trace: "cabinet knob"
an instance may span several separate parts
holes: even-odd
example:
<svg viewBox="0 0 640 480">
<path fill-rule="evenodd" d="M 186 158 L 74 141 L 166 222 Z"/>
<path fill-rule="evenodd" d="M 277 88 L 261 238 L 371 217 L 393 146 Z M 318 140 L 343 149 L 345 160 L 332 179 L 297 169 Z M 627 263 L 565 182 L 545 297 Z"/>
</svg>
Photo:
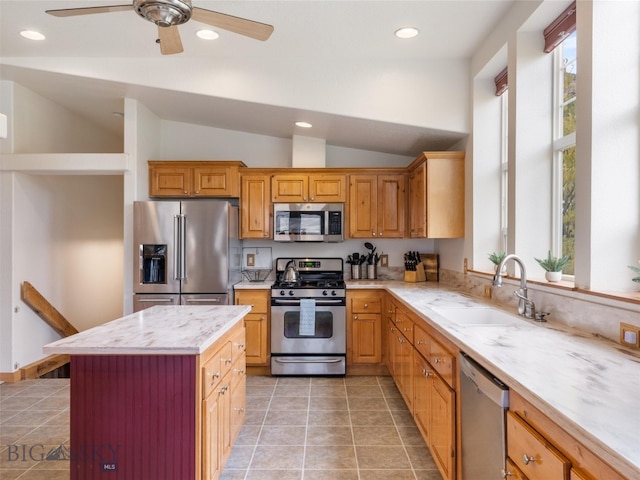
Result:
<svg viewBox="0 0 640 480">
<path fill-rule="evenodd" d="M 184 193 L 185 195 L 189 193 L 185 190 L 183 193 Z"/>
<path fill-rule="evenodd" d="M 368 304 L 366 302 L 364 305 L 364 308 L 368 308 Z"/>
<path fill-rule="evenodd" d="M 354 317 L 354 320 L 356 320 L 358 319 L 358 315 L 354 315 L 353 319 Z"/>
<path fill-rule="evenodd" d="M 315 197 L 311 197 L 310 200 L 313 201 L 315 200 Z"/>
<path fill-rule="evenodd" d="M 266 238 L 270 237 L 269 236 L 269 235 L 266 231 L 264 234 L 263 232 L 263 236 Z"/>
<path fill-rule="evenodd" d="M 195 194 L 199 194 L 199 190 L 197 190 L 196 189 Z"/>
<path fill-rule="evenodd" d="M 372 232 L 372 236 L 374 236 L 375 238 L 376 234 L 375 232 L 374 232 Z"/>
<path fill-rule="evenodd" d="M 522 457 L 522 460 L 525 465 L 527 465 L 530 463 L 535 463 L 535 457 L 531 456 L 529 456 L 525 453 Z"/>
<path fill-rule="evenodd" d="M 379 236 L 382 237 L 383 235 L 382 231 L 381 233 L 380 231 Z"/>
</svg>

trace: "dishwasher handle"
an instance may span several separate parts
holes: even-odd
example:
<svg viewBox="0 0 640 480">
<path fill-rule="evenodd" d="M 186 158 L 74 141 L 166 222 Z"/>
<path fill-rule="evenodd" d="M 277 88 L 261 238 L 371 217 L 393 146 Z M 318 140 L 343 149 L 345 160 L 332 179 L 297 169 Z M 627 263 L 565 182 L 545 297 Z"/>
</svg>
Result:
<svg viewBox="0 0 640 480">
<path fill-rule="evenodd" d="M 504 408 L 509 407 L 509 394 L 508 387 L 483 367 L 470 358 L 470 357 L 462 351 L 459 356 L 460 374 L 463 375 L 471 381 L 477 389 L 490 399 L 494 403 Z"/>
</svg>

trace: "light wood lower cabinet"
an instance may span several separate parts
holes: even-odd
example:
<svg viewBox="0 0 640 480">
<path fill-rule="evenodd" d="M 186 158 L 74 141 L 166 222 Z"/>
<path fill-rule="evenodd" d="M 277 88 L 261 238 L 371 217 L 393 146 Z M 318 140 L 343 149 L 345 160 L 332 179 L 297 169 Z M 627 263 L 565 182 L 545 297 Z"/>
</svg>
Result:
<svg viewBox="0 0 640 480">
<path fill-rule="evenodd" d="M 621 480 L 627 478 L 616 471 L 561 428 L 553 421 L 521 396 L 518 392 L 510 390 L 510 405 L 507 420 L 507 452 L 509 460 L 522 472 L 522 478 L 529 480 L 594 480 L 598 479 Z"/>
<path fill-rule="evenodd" d="M 239 328 L 233 329 L 224 341 L 216 344 L 203 355 L 202 378 L 202 478 L 206 480 L 215 480 L 219 478 L 225 463 L 231 453 L 231 449 L 243 423 L 246 401 L 245 335 L 245 328 L 240 323 Z"/>
<path fill-rule="evenodd" d="M 382 325 L 382 313 L 384 293 L 380 290 L 355 290 L 347 292 L 347 365 L 379 365 L 383 362 Z"/>
<path fill-rule="evenodd" d="M 246 315 L 245 319 L 246 337 L 246 362 L 247 366 L 268 366 L 270 361 L 269 343 L 270 313 L 270 290 L 250 290 L 235 290 L 235 305 L 251 305 L 252 309 L 250 313 Z"/>
</svg>

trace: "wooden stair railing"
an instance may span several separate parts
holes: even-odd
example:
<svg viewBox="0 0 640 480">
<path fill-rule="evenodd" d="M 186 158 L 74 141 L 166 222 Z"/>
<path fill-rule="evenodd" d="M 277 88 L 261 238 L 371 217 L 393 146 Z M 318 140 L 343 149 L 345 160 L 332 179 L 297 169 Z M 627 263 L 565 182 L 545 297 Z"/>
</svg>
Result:
<svg viewBox="0 0 640 480">
<path fill-rule="evenodd" d="M 47 300 L 33 285 L 26 281 L 21 284 L 21 298 L 29 307 L 61 336 L 66 337 L 78 333 L 77 329 L 52 305 Z M 37 378 L 68 363 L 70 359 L 69 355 L 52 355 L 45 358 L 20 368 L 20 380 Z"/>
</svg>

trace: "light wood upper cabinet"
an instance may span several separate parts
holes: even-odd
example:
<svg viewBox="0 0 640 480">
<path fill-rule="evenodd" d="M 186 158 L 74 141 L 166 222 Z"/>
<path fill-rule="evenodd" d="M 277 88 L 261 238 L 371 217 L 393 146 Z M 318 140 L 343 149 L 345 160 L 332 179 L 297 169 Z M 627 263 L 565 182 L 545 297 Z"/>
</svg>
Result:
<svg viewBox="0 0 640 480">
<path fill-rule="evenodd" d="M 409 230 L 411 238 L 458 238 L 464 236 L 464 224 L 465 220 L 464 207 L 465 198 L 464 185 L 465 178 L 464 157 L 464 152 L 424 152 L 408 167 L 409 173 Z"/>
<path fill-rule="evenodd" d="M 241 175 L 240 214 L 240 238 L 246 239 L 250 238 L 257 239 L 265 239 L 272 238 L 272 208 L 270 192 L 271 180 L 270 176 L 266 174 L 243 174 Z"/>
<path fill-rule="evenodd" d="M 239 168 L 245 164 L 239 161 L 149 161 L 149 197 L 239 197 Z"/>
<path fill-rule="evenodd" d="M 350 238 L 405 238 L 406 174 L 380 174 L 376 175 L 362 174 L 351 174 L 350 178 L 349 233 Z"/>
<path fill-rule="evenodd" d="M 272 201 L 275 203 L 301 203 L 305 202 L 320 203 L 341 203 L 346 201 L 346 175 L 340 174 L 331 174 L 279 173 L 272 176 Z"/>
</svg>

